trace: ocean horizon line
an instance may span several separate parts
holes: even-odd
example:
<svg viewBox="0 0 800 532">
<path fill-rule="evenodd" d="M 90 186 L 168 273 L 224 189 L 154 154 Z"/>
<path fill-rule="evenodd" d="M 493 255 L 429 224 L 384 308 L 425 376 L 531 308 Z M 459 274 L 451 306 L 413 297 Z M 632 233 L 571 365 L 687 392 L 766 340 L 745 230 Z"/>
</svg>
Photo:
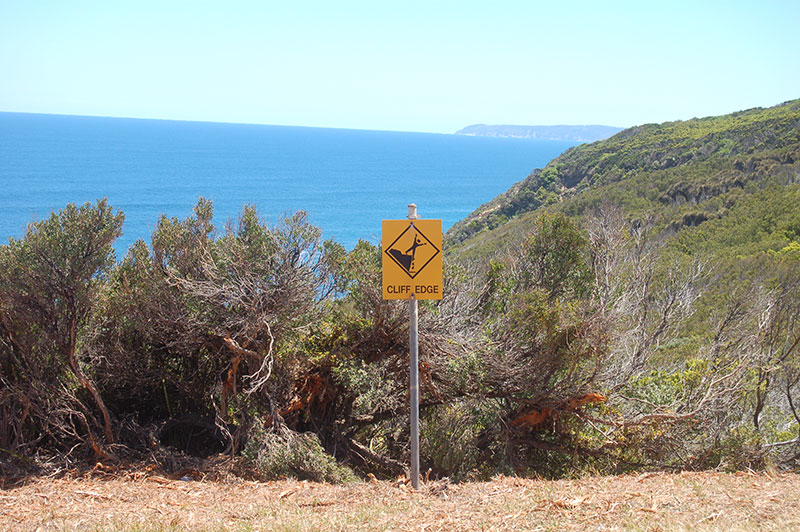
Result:
<svg viewBox="0 0 800 532">
<path fill-rule="evenodd" d="M 349 131 L 399 133 L 412 133 L 436 135 L 455 135 L 454 132 L 418 131 L 412 130 L 390 129 L 376 129 L 357 127 L 322 126 L 308 125 L 279 124 L 259 122 L 241 122 L 237 121 L 172 118 L 165 118 L 130 116 L 119 116 L 95 114 L 87 114 L 67 113 L 20 111 L 0 110 L 0 114 L 32 115 L 83 118 L 111 119 L 168 122 L 178 122 L 196 124 L 211 124 L 245 126 L 262 126 L 267 127 L 290 128 L 319 129 L 341 131 Z"/>
<path fill-rule="evenodd" d="M 264 218 L 275 219 L 286 212 L 307 211 L 310 222 L 321 229 L 325 238 L 333 238 L 349 248 L 363 237 L 370 238 L 379 231 L 381 219 L 396 219 L 412 201 L 421 206 L 422 216 L 442 219 L 444 230 L 577 143 L 566 141 L 481 137 L 444 134 L 151 119 L 0 111 L 0 173 L 6 192 L 0 216 L 0 237 L 20 237 L 29 221 L 45 218 L 68 203 L 82 204 L 103 197 L 127 215 L 119 248 L 124 249 L 139 238 L 148 238 L 161 215 L 180 218 L 191 215 L 192 207 L 201 196 L 214 202 L 215 223 L 236 218 L 244 205 L 255 205 Z"/>
</svg>

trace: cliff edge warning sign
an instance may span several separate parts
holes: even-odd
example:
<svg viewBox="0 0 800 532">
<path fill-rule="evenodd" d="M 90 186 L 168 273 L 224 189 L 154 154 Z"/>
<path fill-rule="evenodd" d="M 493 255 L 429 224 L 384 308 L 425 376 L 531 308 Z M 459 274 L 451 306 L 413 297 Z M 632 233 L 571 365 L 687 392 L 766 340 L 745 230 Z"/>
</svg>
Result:
<svg viewBox="0 0 800 532">
<path fill-rule="evenodd" d="M 382 220 L 382 265 L 383 299 L 409 299 L 413 293 L 416 299 L 442 299 L 442 237 L 441 220 L 416 220 Z"/>
</svg>

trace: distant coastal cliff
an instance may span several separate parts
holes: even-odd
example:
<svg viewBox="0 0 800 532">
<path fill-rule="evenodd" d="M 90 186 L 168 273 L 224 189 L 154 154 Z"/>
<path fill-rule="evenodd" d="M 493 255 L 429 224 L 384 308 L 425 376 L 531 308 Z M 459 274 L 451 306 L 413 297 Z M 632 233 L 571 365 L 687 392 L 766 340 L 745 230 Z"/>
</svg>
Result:
<svg viewBox="0 0 800 532">
<path fill-rule="evenodd" d="M 498 125 L 475 124 L 466 127 L 456 132 L 456 135 L 526 138 L 548 140 L 558 140 L 582 142 L 591 142 L 607 138 L 622 130 L 622 128 L 600 125 L 584 125 L 570 126 L 566 125 L 546 126 Z"/>
</svg>

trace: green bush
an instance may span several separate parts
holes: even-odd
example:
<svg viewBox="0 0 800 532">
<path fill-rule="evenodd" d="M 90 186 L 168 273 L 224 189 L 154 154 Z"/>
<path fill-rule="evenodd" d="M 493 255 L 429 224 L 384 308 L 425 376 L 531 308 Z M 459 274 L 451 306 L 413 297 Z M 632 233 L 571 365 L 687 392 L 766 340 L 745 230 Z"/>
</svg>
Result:
<svg viewBox="0 0 800 532">
<path fill-rule="evenodd" d="M 8 245 L 0 246 L 0 404 L 4 421 L 0 426 L 0 447 L 14 448 L 46 441 L 57 447 L 85 446 L 101 454 L 97 434 L 102 433 L 107 445 L 115 441 L 111 416 L 95 384 L 87 354 L 93 335 L 88 318 L 97 303 L 99 291 L 114 261 L 113 241 L 120 235 L 124 216 L 110 207 L 104 199 L 94 204 L 68 205 L 44 220 L 30 224 L 22 239 L 9 239 Z"/>
<path fill-rule="evenodd" d="M 249 440 L 245 446 L 243 456 L 265 480 L 274 480 L 286 478 L 324 482 L 339 483 L 353 481 L 356 477 L 348 467 L 338 464 L 334 457 L 325 452 L 317 436 L 312 433 L 297 433 L 280 426 L 276 431 L 259 420 L 254 423 Z"/>
<path fill-rule="evenodd" d="M 496 401 L 460 400 L 431 410 L 423 419 L 421 425 L 421 459 L 424 466 L 430 467 L 437 476 L 446 476 L 456 481 L 467 480 L 485 480 L 500 472 L 508 472 L 498 463 L 500 442 L 498 441 L 496 424 L 498 416 L 502 415 L 502 410 Z"/>
</svg>

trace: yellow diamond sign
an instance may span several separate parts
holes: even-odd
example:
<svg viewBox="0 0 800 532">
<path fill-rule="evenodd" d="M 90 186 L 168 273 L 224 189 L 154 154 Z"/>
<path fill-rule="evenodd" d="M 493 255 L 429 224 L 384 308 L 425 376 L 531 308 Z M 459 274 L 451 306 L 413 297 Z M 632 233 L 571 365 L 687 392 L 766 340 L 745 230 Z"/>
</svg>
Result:
<svg viewBox="0 0 800 532">
<path fill-rule="evenodd" d="M 442 237 L 441 220 L 382 220 L 382 259 L 383 299 L 409 299 L 412 293 L 418 299 L 442 299 Z"/>
</svg>

